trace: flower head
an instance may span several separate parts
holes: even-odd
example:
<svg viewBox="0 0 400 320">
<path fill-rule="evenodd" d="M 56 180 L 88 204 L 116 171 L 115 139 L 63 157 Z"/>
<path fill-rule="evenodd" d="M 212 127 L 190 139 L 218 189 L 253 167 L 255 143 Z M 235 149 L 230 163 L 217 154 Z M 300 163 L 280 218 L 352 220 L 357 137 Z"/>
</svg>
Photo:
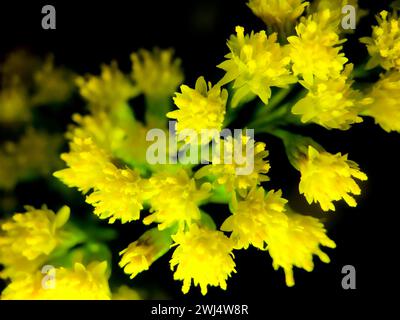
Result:
<svg viewBox="0 0 400 320">
<path fill-rule="evenodd" d="M 319 202 L 323 211 L 336 210 L 333 201 L 337 201 L 344 199 L 349 206 L 355 207 L 357 204 L 354 198 L 349 194 L 359 195 L 362 191 L 355 181 L 355 178 L 362 180 L 367 180 L 367 175 L 360 171 L 356 163 L 347 159 L 347 155 L 341 155 L 341 152 L 334 155 L 324 151 L 319 151 L 309 145 L 307 154 L 303 159 L 299 160 L 299 169 L 301 174 L 301 178 L 299 186 L 300 193 L 305 195 L 308 203 Z"/>
<path fill-rule="evenodd" d="M 233 214 L 227 218 L 221 226 L 221 230 L 231 232 L 231 238 L 234 242 L 235 249 L 246 249 L 251 245 L 262 250 L 265 250 L 265 244 L 268 240 L 270 236 L 269 231 L 277 226 L 287 224 L 287 218 L 284 213 L 287 200 L 283 199 L 281 190 L 277 191 L 269 191 L 266 195 L 263 188 L 253 188 L 243 201 L 238 201 L 237 206 L 234 210 Z"/>
<path fill-rule="evenodd" d="M 149 180 L 150 200 L 151 210 L 152 214 L 143 219 L 143 224 L 150 224 L 154 222 L 159 223 L 158 227 L 161 231 L 177 222 L 190 224 L 193 221 L 200 220 L 200 212 L 198 205 L 204 200 L 209 197 L 211 186 L 209 183 L 204 183 L 198 188 L 195 180 L 189 177 L 188 173 L 183 169 L 176 172 L 156 172 Z"/>
<path fill-rule="evenodd" d="M 102 67 L 100 76 L 96 76 L 78 77 L 76 82 L 80 90 L 80 94 L 90 103 L 90 106 L 96 110 L 111 110 L 119 107 L 119 105 L 126 102 L 138 94 L 138 90 L 131 82 L 128 77 L 123 74 L 118 68 L 116 63 L 112 63 L 110 66 L 104 65 Z"/>
<path fill-rule="evenodd" d="M 400 70 L 400 20 L 395 12 L 391 17 L 386 10 L 380 12 L 380 16 L 377 16 L 378 26 L 373 26 L 372 36 L 361 38 L 360 41 L 366 44 L 369 54 L 371 58 L 367 65 L 368 68 L 372 68 L 378 65 L 380 65 L 387 70 L 393 69 Z"/>
<path fill-rule="evenodd" d="M 267 174 L 270 168 L 269 161 L 265 158 L 269 155 L 264 142 L 256 142 L 248 136 L 244 135 L 240 137 L 228 137 L 220 142 L 220 150 L 219 154 L 212 154 L 212 164 L 204 166 L 196 172 L 195 177 L 199 179 L 209 175 L 216 177 L 216 183 L 225 186 L 229 192 L 235 190 L 244 196 L 250 188 L 254 187 L 265 181 L 269 181 Z"/>
<path fill-rule="evenodd" d="M 181 93 L 177 93 L 173 100 L 179 109 L 168 113 L 167 117 L 174 119 L 177 119 L 176 130 L 179 133 L 186 129 L 190 129 L 199 133 L 204 129 L 215 129 L 219 131 L 222 129 L 228 95 L 227 91 L 218 86 L 212 86 L 210 82 L 208 84 L 208 89 L 204 77 L 199 77 L 196 82 L 194 90 L 185 85 L 181 86 Z"/>
<path fill-rule="evenodd" d="M 273 260 L 273 266 L 276 271 L 280 266 L 284 269 L 287 286 L 294 286 L 293 267 L 303 268 L 307 271 L 312 271 L 314 267 L 313 260 L 313 255 L 317 255 L 322 262 L 329 263 L 329 258 L 325 253 L 321 251 L 320 246 L 321 245 L 331 248 L 335 248 L 335 243 L 326 235 L 326 231 L 322 223 L 317 219 L 309 216 L 305 216 L 291 212 L 287 213 L 288 223 L 272 229 L 269 239 L 267 249 Z"/>
<path fill-rule="evenodd" d="M 362 119 L 359 114 L 363 106 L 371 102 L 371 99 L 364 99 L 360 92 L 351 88 L 352 82 L 348 78 L 352 70 L 352 65 L 348 64 L 340 77 L 336 78 L 332 78 L 325 80 L 316 79 L 311 86 L 303 81 L 304 86 L 309 90 L 306 96 L 297 102 L 292 109 L 292 113 L 301 116 L 302 123 L 312 122 L 316 123 L 328 129 L 340 129 L 345 130 L 349 129 L 351 124 L 362 122 Z"/>
<path fill-rule="evenodd" d="M 68 219 L 70 211 L 68 207 L 61 208 L 56 214 L 45 206 L 40 209 L 35 209 L 34 207 L 26 206 L 26 213 L 15 213 L 11 218 L 0 222 L 0 264 L 3 264 L 5 268 L 2 272 L 3 277 L 12 277 L 21 272 L 26 271 L 31 271 L 38 267 L 50 253 L 54 250 L 61 240 L 61 229 Z"/>
<path fill-rule="evenodd" d="M 299 17 L 303 14 L 304 10 L 310 3 L 303 0 L 249 0 L 248 5 L 255 15 L 262 19 L 266 25 L 271 26 L 279 26 L 281 27 L 288 23 L 292 24 Z"/>
<path fill-rule="evenodd" d="M 194 286 L 200 286 L 203 296 L 207 293 L 207 286 L 220 286 L 224 291 L 227 286 L 226 281 L 232 272 L 236 272 L 232 251 L 232 241 L 219 231 L 199 227 L 195 224 L 192 224 L 187 232 L 182 231 L 173 236 L 174 246 L 177 246 L 170 261 L 171 269 L 175 269 L 174 280 L 183 280 L 182 292 L 186 294 L 189 290 L 193 279 Z"/>
<path fill-rule="evenodd" d="M 86 266 L 80 263 L 75 263 L 72 269 L 61 267 L 48 271 L 54 273 L 45 280 L 44 276 L 40 271 L 30 274 L 22 274 L 11 282 L 2 293 L 1 298 L 5 300 L 109 300 L 111 295 L 108 283 L 107 268 L 107 262 L 93 262 Z"/>
<path fill-rule="evenodd" d="M 137 53 L 133 53 L 131 56 L 132 64 L 132 77 L 135 83 L 138 87 L 146 96 L 155 97 L 168 97 L 172 95 L 178 86 L 183 80 L 183 74 L 181 68 L 181 60 L 173 58 L 174 53 L 172 49 L 166 50 L 161 50 L 156 48 L 152 52 L 145 50 L 141 50 Z"/>
<path fill-rule="evenodd" d="M 19 85 L 13 85 L 8 87 L 3 88 L 0 92 L 0 123 L 7 125 L 14 124 L 25 123 L 31 120 L 32 115 L 30 108 L 30 104 L 26 89 Z"/>
<path fill-rule="evenodd" d="M 315 78 L 323 80 L 327 80 L 330 78 L 338 78 L 343 70 L 344 64 L 349 60 L 340 51 L 342 48 L 341 44 L 346 40 L 340 40 L 337 31 L 336 25 L 331 25 L 331 11 L 328 9 L 321 12 L 311 15 L 306 18 L 301 19 L 301 21 L 296 27 L 297 36 L 291 36 L 287 38 L 289 42 L 290 57 L 293 63 L 292 70 L 295 75 L 301 75 L 305 82 L 312 85 Z"/>
<path fill-rule="evenodd" d="M 291 75 L 289 68 L 290 58 L 287 53 L 285 47 L 281 47 L 277 41 L 277 33 L 268 36 L 264 30 L 257 33 L 251 32 L 251 35 L 245 35 L 243 27 L 237 26 L 236 31 L 237 35 L 232 35 L 228 42 L 228 46 L 231 52 L 224 57 L 228 59 L 217 66 L 227 72 L 219 83 L 223 85 L 234 80 L 234 86 L 235 92 L 232 98 L 232 107 L 237 106 L 242 100 L 256 94 L 266 105 L 271 95 L 271 91 L 270 87 L 274 86 L 279 87 L 285 87 L 289 84 L 297 81 L 297 78 Z"/>
<path fill-rule="evenodd" d="M 368 115 L 374 118 L 376 123 L 380 125 L 386 132 L 395 131 L 400 132 L 400 73 L 395 71 L 381 75 L 381 79 L 372 85 L 370 92 L 368 96 L 373 100 L 373 103 L 367 106 L 362 115 Z"/>
</svg>

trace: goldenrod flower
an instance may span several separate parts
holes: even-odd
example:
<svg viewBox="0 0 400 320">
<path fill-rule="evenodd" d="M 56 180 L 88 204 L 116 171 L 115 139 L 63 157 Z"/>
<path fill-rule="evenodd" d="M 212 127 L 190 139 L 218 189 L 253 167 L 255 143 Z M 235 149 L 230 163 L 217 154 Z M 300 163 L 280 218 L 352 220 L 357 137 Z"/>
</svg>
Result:
<svg viewBox="0 0 400 320">
<path fill-rule="evenodd" d="M 359 195 L 362 191 L 355 181 L 355 178 L 362 180 L 367 180 L 367 175 L 360 171 L 357 163 L 347 159 L 347 155 L 342 155 L 338 153 L 334 155 L 324 151 L 319 151 L 309 145 L 307 155 L 298 162 L 301 178 L 299 188 L 300 193 L 305 195 L 308 203 L 318 202 L 324 211 L 335 210 L 334 201 L 338 201 L 344 199 L 349 206 L 354 207 L 358 204 L 350 194 Z"/>
<path fill-rule="evenodd" d="M 262 250 L 265 250 L 265 244 L 270 237 L 269 230 L 278 226 L 287 224 L 287 218 L 284 213 L 287 200 L 283 199 L 281 190 L 275 192 L 272 190 L 265 194 L 264 188 L 253 188 L 243 201 L 238 201 L 237 206 L 234 210 L 233 215 L 229 216 L 223 223 L 221 227 L 222 231 L 232 232 L 230 237 L 234 242 L 235 249 L 246 249 L 251 245 Z"/>
<path fill-rule="evenodd" d="M 119 105 L 125 103 L 130 99 L 134 97 L 138 94 L 138 89 L 131 82 L 128 77 L 123 74 L 118 68 L 117 63 L 113 63 L 109 66 L 103 64 L 100 76 L 77 77 L 76 82 L 80 90 L 80 94 L 90 103 L 90 106 L 96 110 L 112 110 L 119 107 Z"/>
<path fill-rule="evenodd" d="M 226 104 L 228 96 L 227 90 L 223 89 L 219 86 L 212 86 L 210 81 L 208 84 L 208 89 L 204 77 L 199 77 L 196 82 L 194 90 L 186 85 L 182 85 L 180 88 L 182 93 L 177 93 L 173 100 L 179 109 L 166 114 L 168 118 L 177 119 L 176 128 L 177 132 L 180 133 L 187 128 L 195 131 L 198 133 L 205 129 L 215 129 L 219 132 L 222 128 L 222 126 L 226 109 Z"/>
<path fill-rule="evenodd" d="M 359 114 L 363 106 L 371 102 L 371 99 L 364 99 L 360 92 L 351 88 L 353 82 L 348 78 L 352 70 L 352 65 L 348 64 L 341 76 L 337 78 L 332 78 L 325 80 L 316 79 L 312 86 L 304 82 L 302 83 L 308 90 L 307 95 L 296 103 L 292 109 L 292 113 L 301 116 L 302 123 L 312 122 L 316 123 L 328 129 L 338 129 L 345 130 L 349 129 L 351 124 L 363 122 Z"/>
<path fill-rule="evenodd" d="M 400 70 L 400 20 L 395 12 L 391 17 L 384 9 L 377 18 L 378 26 L 373 26 L 372 36 L 361 38 L 360 41 L 366 44 L 369 54 L 371 58 L 367 64 L 367 68 L 372 68 L 380 65 L 387 70 L 393 69 Z"/>
<path fill-rule="evenodd" d="M 289 84 L 297 81 L 296 77 L 291 74 L 289 68 L 290 58 L 285 47 L 281 47 L 277 41 L 277 34 L 275 33 L 268 37 L 265 31 L 261 31 L 257 33 L 251 32 L 251 35 L 245 35 L 243 27 L 237 26 L 236 31 L 237 35 L 232 35 L 228 42 L 228 46 L 231 52 L 224 57 L 228 59 L 217 66 L 226 71 L 225 76 L 218 83 L 222 85 L 234 81 L 233 87 L 235 90 L 232 100 L 232 107 L 237 106 L 241 100 L 253 95 L 257 95 L 266 105 L 271 95 L 271 91 L 270 87 L 274 86 L 279 87 L 285 87 Z"/>
<path fill-rule="evenodd" d="M 229 192 L 236 190 L 244 197 L 250 188 L 254 187 L 262 182 L 270 180 L 267 175 L 270 168 L 269 161 L 265 158 L 269 155 L 264 142 L 256 142 L 248 136 L 243 135 L 239 138 L 228 137 L 220 142 L 220 153 L 212 156 L 212 164 L 204 166 L 195 173 L 195 178 L 199 179 L 209 175 L 216 177 L 216 183 L 225 186 Z"/>
<path fill-rule="evenodd" d="M 139 50 L 138 53 L 132 53 L 131 57 L 132 63 L 132 77 L 135 83 L 138 87 L 146 96 L 158 98 L 159 97 L 168 97 L 172 95 L 178 86 L 183 80 L 183 73 L 181 69 L 181 59 L 173 59 L 174 52 L 172 49 L 162 50 L 156 48 L 152 52 L 145 50 Z"/>
<path fill-rule="evenodd" d="M 338 78 L 343 70 L 344 65 L 348 60 L 341 51 L 342 47 L 341 44 L 346 40 L 340 40 L 338 35 L 336 26 L 331 26 L 331 11 L 328 9 L 321 12 L 311 15 L 306 18 L 301 19 L 301 21 L 296 27 L 297 36 L 292 36 L 288 37 L 290 52 L 290 57 L 293 63 L 292 69 L 294 74 L 302 77 L 306 83 L 312 85 L 315 78 L 325 80 L 332 78 Z"/>
<path fill-rule="evenodd" d="M 32 115 L 30 108 L 30 104 L 26 89 L 19 85 L 12 85 L 12 86 L 3 88 L 0 92 L 0 122 L 6 125 L 15 124 L 25 123 L 31 120 Z"/>
<path fill-rule="evenodd" d="M 174 277 L 175 280 L 183 280 L 182 292 L 187 294 L 193 281 L 194 286 L 200 286 L 202 295 L 206 295 L 208 285 L 213 286 L 219 286 L 225 291 L 227 287 L 226 281 L 232 272 L 236 272 L 232 251 L 233 246 L 232 241 L 219 231 L 201 228 L 194 224 L 192 224 L 187 232 L 180 231 L 172 237 L 177 247 L 174 252 L 170 261 L 171 269 L 175 270 Z"/>
<path fill-rule="evenodd" d="M 376 123 L 380 125 L 386 132 L 395 131 L 400 132 L 400 73 L 396 71 L 392 71 L 381 76 L 380 80 L 373 84 L 370 92 L 368 96 L 373 100 L 372 104 L 368 105 L 362 114 L 370 116 L 374 118 Z"/>
<path fill-rule="evenodd" d="M 66 223 L 69 218 L 70 210 L 66 206 L 60 209 L 56 214 L 45 206 L 40 209 L 35 209 L 34 207 L 26 206 L 26 213 L 15 213 L 11 218 L 0 222 L 0 263 L 6 268 L 2 272 L 2 277 L 12 277 L 21 272 L 26 271 L 31 271 L 38 267 L 44 260 L 56 247 L 60 243 L 61 237 L 61 228 Z"/>
<path fill-rule="evenodd" d="M 102 170 L 103 177 L 97 181 L 94 187 L 94 191 L 86 197 L 86 202 L 94 206 L 94 213 L 99 216 L 100 219 L 109 219 L 109 223 L 114 223 L 117 219 L 121 220 L 121 223 L 127 223 L 140 218 L 140 211 L 143 207 L 143 197 L 142 193 L 143 183 L 137 170 L 125 169 L 119 169 L 110 163 Z"/>
<path fill-rule="evenodd" d="M 197 188 L 195 179 L 189 177 L 188 173 L 184 169 L 180 169 L 176 173 L 172 172 L 156 172 L 149 180 L 150 200 L 151 210 L 152 214 L 143 219 L 143 224 L 150 224 L 154 222 L 159 223 L 158 227 L 161 231 L 177 222 L 184 224 L 201 219 L 200 212 L 198 205 L 207 198 L 209 198 L 211 186 L 209 183 L 204 183 Z"/>
<path fill-rule="evenodd" d="M 172 241 L 169 232 L 164 231 L 160 231 L 156 228 L 146 232 L 136 241 L 130 244 L 127 248 L 120 252 L 122 256 L 119 266 L 124 269 L 125 273 L 129 274 L 132 280 L 138 274 L 149 269 L 150 265 L 169 250 Z"/>
<path fill-rule="evenodd" d="M 277 26 L 281 28 L 285 26 L 285 24 L 293 24 L 296 20 L 299 17 L 303 14 L 304 10 L 310 3 L 303 0 L 249 0 L 248 5 L 255 15 L 262 19 L 267 26 Z"/>
<path fill-rule="evenodd" d="M 69 168 L 58 171 L 53 175 L 61 180 L 70 187 L 77 187 L 81 192 L 86 193 L 95 186 L 98 182 L 103 180 L 104 176 L 103 170 L 110 164 L 110 155 L 105 151 L 96 145 L 91 138 L 83 138 L 75 137 L 70 143 L 70 149 L 69 153 L 64 153 L 60 156 L 66 163 Z"/>
<path fill-rule="evenodd" d="M 111 295 L 108 283 L 108 277 L 106 273 L 107 267 L 107 262 L 92 262 L 87 267 L 79 263 L 75 263 L 73 269 L 69 269 L 62 267 L 50 270 L 53 274 L 50 275 L 42 274 L 39 270 L 32 274 L 22 274 L 13 280 L 4 290 L 1 297 L 4 300 L 107 300 L 111 299 Z"/>
<path fill-rule="evenodd" d="M 284 269 L 287 287 L 295 285 L 293 274 L 293 267 L 303 268 L 307 271 L 312 271 L 314 267 L 313 260 L 313 255 L 317 255 L 322 262 L 329 263 L 329 257 L 320 249 L 320 245 L 332 248 L 336 247 L 335 243 L 326 235 L 326 231 L 322 223 L 317 219 L 309 216 L 305 216 L 291 212 L 287 212 L 288 224 L 283 224 L 271 229 L 271 233 L 269 237 L 267 250 L 268 250 L 273 260 L 273 266 L 276 271 L 280 266 Z"/>
</svg>

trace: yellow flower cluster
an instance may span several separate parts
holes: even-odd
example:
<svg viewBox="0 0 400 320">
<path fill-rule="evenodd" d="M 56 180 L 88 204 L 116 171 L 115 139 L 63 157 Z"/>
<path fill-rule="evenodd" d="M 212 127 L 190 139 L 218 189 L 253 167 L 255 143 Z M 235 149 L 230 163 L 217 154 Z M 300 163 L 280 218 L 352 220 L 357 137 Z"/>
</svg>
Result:
<svg viewBox="0 0 400 320">
<path fill-rule="evenodd" d="M 218 84 L 223 85 L 234 81 L 233 87 L 235 91 L 232 97 L 232 107 L 236 107 L 241 101 L 249 98 L 249 96 L 256 95 L 267 105 L 271 95 L 271 91 L 270 87 L 285 87 L 289 84 L 296 82 L 298 80 L 291 73 L 289 68 L 290 58 L 287 54 L 287 48 L 280 45 L 277 41 L 277 33 L 268 36 L 264 30 L 257 33 L 251 32 L 250 35 L 245 35 L 243 27 L 237 26 L 236 31 L 237 35 L 232 35 L 228 42 L 228 46 L 231 52 L 224 57 L 228 59 L 217 66 L 227 72 Z"/>
<path fill-rule="evenodd" d="M 378 26 L 373 26 L 372 36 L 361 38 L 361 42 L 365 43 L 371 58 L 366 67 L 372 68 L 378 65 L 380 65 L 387 70 L 395 69 L 400 71 L 400 19 L 398 18 L 396 12 L 392 17 L 388 12 L 384 10 L 379 15 L 377 18 L 378 22 Z"/>
<path fill-rule="evenodd" d="M 132 66 L 132 79 L 141 92 L 147 96 L 156 97 L 168 97 L 172 95 L 178 86 L 183 80 L 183 74 L 181 68 L 181 59 L 173 59 L 174 52 L 172 49 L 166 50 L 161 50 L 156 48 L 152 52 L 145 50 L 140 50 L 139 52 L 131 54 Z"/>
<path fill-rule="evenodd" d="M 302 15 L 305 9 L 310 3 L 303 0 L 249 0 L 248 5 L 255 15 L 262 19 L 266 25 L 271 26 L 276 26 L 281 27 L 286 24 L 295 22 L 296 19 Z"/>
<path fill-rule="evenodd" d="M 316 123 L 328 129 L 338 129 L 345 130 L 349 129 L 351 124 L 363 122 L 359 114 L 366 105 L 372 102 L 371 99 L 364 98 L 360 92 L 351 88 L 352 82 L 348 79 L 352 69 L 352 65 L 348 64 L 342 74 L 337 78 L 331 78 L 327 80 L 322 80 L 316 79 L 312 86 L 304 82 L 302 83 L 308 90 L 307 95 L 296 103 L 292 109 L 292 113 L 296 115 L 300 115 L 302 123 L 312 122 Z"/>
<path fill-rule="evenodd" d="M 187 232 L 182 231 L 173 236 L 174 246 L 177 246 L 173 253 L 170 263 L 172 270 L 175 270 L 174 275 L 174 280 L 183 280 L 183 285 L 182 289 L 183 293 L 187 293 L 193 281 L 194 286 L 200 286 L 202 295 L 206 295 L 208 286 L 219 286 L 225 291 L 227 287 L 226 280 L 231 274 L 236 272 L 232 252 L 233 246 L 232 241 L 219 231 L 209 229 L 192 224 Z"/>
<path fill-rule="evenodd" d="M 289 54 L 293 64 L 292 69 L 294 74 L 302 77 L 305 83 L 313 85 L 315 79 L 325 80 L 338 78 L 343 70 L 345 64 L 348 60 L 341 51 L 342 47 L 341 44 L 346 40 L 340 40 L 337 26 L 331 23 L 332 12 L 328 9 L 315 13 L 306 18 L 302 18 L 300 22 L 296 27 L 296 31 L 297 35 L 288 37 L 289 47 L 290 52 Z"/>
<path fill-rule="evenodd" d="M 362 191 L 355 181 L 355 178 L 361 180 L 367 180 L 367 176 L 359 170 L 358 165 L 354 162 L 347 159 L 347 155 L 342 155 L 338 153 L 334 155 L 327 152 L 321 152 L 309 145 L 307 154 L 303 159 L 299 160 L 299 169 L 301 174 L 301 178 L 299 186 L 300 193 L 304 194 L 309 203 L 318 202 L 324 211 L 335 210 L 334 201 L 344 199 L 348 205 L 352 207 L 356 206 L 356 200 L 349 194 L 359 195 Z"/>
<path fill-rule="evenodd" d="M 176 128 L 177 132 L 180 133 L 187 129 L 194 130 L 199 133 L 203 130 L 208 129 L 215 129 L 220 131 L 224 120 L 225 110 L 228 94 L 225 89 L 221 90 L 220 86 L 212 86 L 210 82 L 208 84 L 208 89 L 204 77 L 199 77 L 196 82 L 194 90 L 185 85 L 181 86 L 181 93 L 176 93 L 174 101 L 179 110 L 172 111 L 166 114 L 168 118 L 177 119 Z"/>
<path fill-rule="evenodd" d="M 47 257 L 56 247 L 62 239 L 62 228 L 69 218 L 70 212 L 68 207 L 61 208 L 56 214 L 45 206 L 40 209 L 35 209 L 34 207 L 26 206 L 26 213 L 17 213 L 7 220 L 0 221 L 0 264 L 4 265 L 4 270 L 0 274 L 4 278 L 15 277 L 22 273 L 31 272 L 39 267 L 45 261 Z"/>
</svg>

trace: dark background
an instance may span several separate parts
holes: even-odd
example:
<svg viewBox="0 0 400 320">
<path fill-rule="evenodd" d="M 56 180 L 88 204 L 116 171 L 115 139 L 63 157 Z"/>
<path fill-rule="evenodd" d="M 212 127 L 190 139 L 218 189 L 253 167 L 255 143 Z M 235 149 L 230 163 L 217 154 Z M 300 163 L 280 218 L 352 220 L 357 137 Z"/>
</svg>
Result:
<svg viewBox="0 0 400 320">
<path fill-rule="evenodd" d="M 303 132 L 312 136 L 330 152 L 350 153 L 349 158 L 357 162 L 370 179 L 362 185 L 362 194 L 358 199 L 358 208 L 349 208 L 341 202 L 337 204 L 337 212 L 321 213 L 316 206 L 309 207 L 303 197 L 298 194 L 298 174 L 285 159 L 284 149 L 278 140 L 269 136 L 259 136 L 267 143 L 272 168 L 270 172 L 271 182 L 266 183 L 265 188 L 281 188 L 294 207 L 304 213 L 315 214 L 324 220 L 329 231 L 328 235 L 337 243 L 337 250 L 325 250 L 333 261 L 327 265 L 316 261 L 312 274 L 295 268 L 295 288 L 286 288 L 282 269 L 275 273 L 269 255 L 253 249 L 235 252 L 237 272 L 228 282 L 228 291 L 223 291 L 218 288 L 210 288 L 206 299 L 221 298 L 255 298 L 268 301 L 268 297 L 277 296 L 307 299 L 316 295 L 326 296 L 327 302 L 336 297 L 358 298 L 366 294 L 374 296 L 384 293 L 377 285 L 392 286 L 395 274 L 393 257 L 397 254 L 392 248 L 398 229 L 394 223 L 398 210 L 399 155 L 400 141 L 397 133 L 388 134 L 370 120 L 366 118 L 363 124 L 353 126 L 350 131 L 327 130 L 314 126 L 306 127 Z M 243 25 L 247 31 L 263 29 L 263 24 L 241 0 L 169 1 L 113 1 L 108 3 L 73 1 L 51 2 L 14 1 L 0 4 L 0 59 L 15 48 L 25 48 L 38 55 L 54 52 L 56 64 L 62 64 L 81 74 L 88 72 L 98 74 L 100 63 L 108 63 L 115 58 L 123 70 L 130 72 L 130 53 L 142 47 L 149 49 L 155 46 L 175 48 L 177 56 L 182 58 L 187 83 L 192 86 L 196 78 L 203 74 L 214 83 L 223 74 L 215 67 L 227 52 L 226 41 L 236 25 Z M 149 284 L 159 287 L 171 297 L 182 298 L 181 283 L 173 280 L 168 262 L 170 258 L 169 253 L 153 265 L 150 270 L 140 275 L 131 284 L 139 286 Z M 37 206 L 47 202 L 50 208 L 57 209 L 66 201 L 45 180 L 19 185 L 16 190 L 20 204 L 32 204 Z M 357 26 L 357 36 L 351 36 L 345 47 L 346 56 L 355 63 L 362 61 L 367 54 L 364 46 L 357 42 L 358 37 L 370 35 L 370 26 L 375 20 L 373 15 L 381 8 L 387 8 L 388 1 L 361 1 L 372 13 Z M 144 229 L 140 226 L 116 224 L 110 226 L 119 230 L 119 239 L 111 244 L 115 253 L 137 238 Z M 41 26 L 41 7 L 46 4 L 54 4 L 57 14 L 57 30 L 43 30 Z M 357 290 L 343 290 L 341 286 L 341 268 L 349 264 L 355 266 L 357 273 Z M 90 214 L 91 208 L 84 203 L 80 194 L 76 192 L 72 196 L 70 205 L 74 214 L 84 216 Z M 77 102 L 69 111 L 54 115 L 62 133 L 72 112 L 80 110 L 81 102 Z M 208 206 L 208 211 L 215 217 L 219 225 L 229 213 L 224 206 Z M 115 265 L 113 281 L 130 283 L 130 279 Z M 199 288 L 193 288 L 184 299 L 200 298 Z"/>
</svg>

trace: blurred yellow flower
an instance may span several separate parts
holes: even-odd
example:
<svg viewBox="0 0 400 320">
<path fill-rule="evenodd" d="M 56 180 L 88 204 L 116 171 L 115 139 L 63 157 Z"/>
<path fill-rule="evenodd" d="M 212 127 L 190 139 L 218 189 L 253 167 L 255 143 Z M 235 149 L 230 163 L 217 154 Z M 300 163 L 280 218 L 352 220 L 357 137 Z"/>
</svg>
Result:
<svg viewBox="0 0 400 320">
<path fill-rule="evenodd" d="M 26 89 L 19 85 L 11 85 L 13 86 L 6 87 L 0 90 L 0 123 L 4 125 L 9 125 L 25 123 L 31 120 L 32 115 L 31 112 L 31 107 Z"/>
<path fill-rule="evenodd" d="M 122 285 L 118 287 L 118 289 L 114 292 L 112 294 L 112 300 L 143 300 L 143 298 L 141 294 L 136 290 L 129 287 L 125 285 Z"/>
<path fill-rule="evenodd" d="M 132 63 L 132 78 L 141 92 L 150 97 L 168 97 L 172 95 L 178 86 L 178 85 L 182 83 L 184 77 L 181 68 L 181 60 L 173 58 L 174 53 L 173 49 L 161 50 L 157 48 L 151 52 L 147 50 L 140 50 L 136 53 L 132 53 L 131 57 Z"/>
<path fill-rule="evenodd" d="M 355 178 L 361 180 L 367 180 L 366 174 L 360 171 L 357 163 L 347 159 L 347 155 L 342 155 L 338 153 L 334 155 L 324 151 L 321 152 L 309 145 L 307 155 L 303 158 L 299 160 L 299 168 L 301 175 L 299 187 L 300 194 L 304 194 L 309 204 L 318 201 L 323 211 L 336 210 L 333 201 L 337 201 L 344 199 L 349 206 L 354 207 L 358 204 L 350 194 L 359 195 L 362 191 L 355 181 Z"/>
<path fill-rule="evenodd" d="M 217 66 L 227 72 L 218 84 L 223 85 L 228 83 L 234 81 L 233 87 L 235 90 L 232 99 L 232 107 L 236 107 L 240 102 L 252 96 L 257 95 L 266 105 L 271 95 L 271 91 L 270 87 L 274 86 L 279 87 L 285 87 L 289 84 L 297 82 L 297 78 L 291 75 L 289 68 L 290 58 L 285 47 L 280 46 L 277 40 L 277 33 L 268 36 L 264 30 L 257 33 L 251 32 L 251 35 L 245 35 L 243 27 L 237 25 L 236 30 L 237 35 L 232 35 L 228 42 L 228 46 L 231 52 L 225 56 L 226 60 Z"/>
<path fill-rule="evenodd" d="M 222 232 L 199 227 L 193 223 L 186 232 L 181 231 L 172 237 L 174 241 L 174 246 L 177 246 L 170 261 L 171 269 L 175 270 L 174 279 L 183 281 L 182 292 L 186 294 L 189 290 L 193 281 L 193 285 L 200 286 L 203 296 L 207 293 L 207 286 L 219 286 L 225 291 L 227 287 L 226 282 L 231 273 L 236 271 L 232 251 L 233 245 L 231 240 L 225 236 Z"/>
</svg>

